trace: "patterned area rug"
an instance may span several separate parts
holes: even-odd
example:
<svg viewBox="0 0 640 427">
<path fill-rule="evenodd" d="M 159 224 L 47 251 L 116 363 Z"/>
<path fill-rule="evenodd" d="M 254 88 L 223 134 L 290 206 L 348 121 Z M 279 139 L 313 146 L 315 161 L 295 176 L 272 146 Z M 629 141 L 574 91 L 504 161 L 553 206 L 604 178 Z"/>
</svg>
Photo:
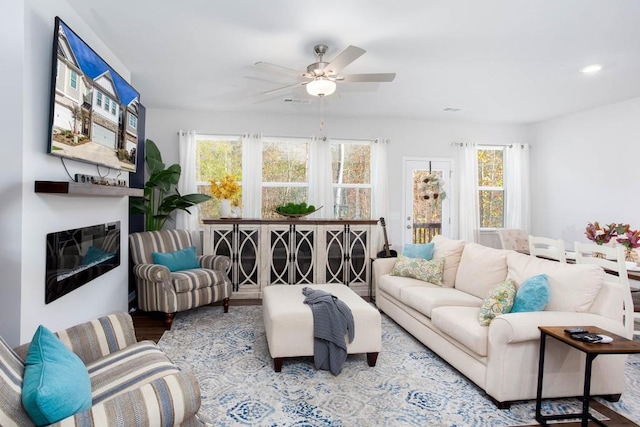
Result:
<svg viewBox="0 0 640 427">
<path fill-rule="evenodd" d="M 513 404 L 510 410 L 498 410 L 481 390 L 387 317 L 382 315 L 383 349 L 374 368 L 368 368 L 365 355 L 349 356 L 341 374 L 335 377 L 327 371 L 316 371 L 312 358 L 302 358 L 285 361 L 281 373 L 274 373 L 263 326 L 261 306 L 232 306 L 226 315 L 219 306 L 208 306 L 177 314 L 171 331 L 165 332 L 159 344 L 176 363 L 193 371 L 198 379 L 202 392 L 201 418 L 215 426 L 294 426 L 298 427 L 317 426 L 466 426 L 510 426 L 534 424 L 535 401 Z M 640 356 L 631 356 L 627 363 L 627 387 L 620 401 L 614 404 L 602 402 L 634 422 L 640 421 Z M 579 412 L 580 404 L 576 399 L 544 401 L 543 411 L 557 413 Z"/>
</svg>

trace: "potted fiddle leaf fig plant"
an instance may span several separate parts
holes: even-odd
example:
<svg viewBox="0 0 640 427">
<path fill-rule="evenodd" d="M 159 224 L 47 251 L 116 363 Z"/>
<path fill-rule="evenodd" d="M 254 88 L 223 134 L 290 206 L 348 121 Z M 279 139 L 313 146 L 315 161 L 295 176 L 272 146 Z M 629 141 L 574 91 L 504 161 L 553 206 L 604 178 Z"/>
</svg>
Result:
<svg viewBox="0 0 640 427">
<path fill-rule="evenodd" d="M 197 193 L 182 195 L 178 192 L 177 187 L 181 173 L 181 166 L 175 163 L 165 168 L 160 151 L 154 142 L 148 139 L 145 143 L 145 161 L 149 178 L 145 184 L 143 197 L 132 199 L 131 208 L 131 213 L 140 213 L 145 215 L 145 231 L 152 231 L 161 230 L 167 220 L 171 218 L 172 213 L 177 210 L 183 210 L 190 214 L 188 208 L 212 199 L 209 195 Z"/>
</svg>

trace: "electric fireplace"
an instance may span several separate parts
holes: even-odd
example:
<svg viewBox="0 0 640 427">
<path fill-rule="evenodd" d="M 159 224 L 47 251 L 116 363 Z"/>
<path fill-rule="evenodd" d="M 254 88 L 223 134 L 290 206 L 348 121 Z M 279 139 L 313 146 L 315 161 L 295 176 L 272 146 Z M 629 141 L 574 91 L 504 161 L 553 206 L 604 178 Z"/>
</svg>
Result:
<svg viewBox="0 0 640 427">
<path fill-rule="evenodd" d="M 45 303 L 47 304 L 61 297 L 120 265 L 120 221 L 51 233 L 47 234 L 47 249 L 45 287 Z"/>
</svg>

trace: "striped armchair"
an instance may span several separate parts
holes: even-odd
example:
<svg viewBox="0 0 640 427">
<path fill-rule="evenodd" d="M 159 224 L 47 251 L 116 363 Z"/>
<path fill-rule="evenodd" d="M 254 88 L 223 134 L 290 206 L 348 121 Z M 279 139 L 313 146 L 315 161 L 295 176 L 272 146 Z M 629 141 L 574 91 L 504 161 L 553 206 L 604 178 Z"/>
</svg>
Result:
<svg viewBox="0 0 640 427">
<path fill-rule="evenodd" d="M 56 427 L 71 426 L 95 427 L 102 426 L 130 426 L 135 427 L 170 426 L 204 426 L 197 414 L 201 404 L 201 395 L 197 381 L 191 372 L 179 369 L 152 341 L 137 342 L 131 317 L 126 313 L 118 313 L 93 320 L 57 333 L 62 343 L 77 354 L 87 367 L 91 383 L 92 407 L 85 411 L 74 414 L 52 425 Z M 24 344 L 13 350 L 0 337 L 0 426 L 35 426 L 21 404 L 22 383 L 29 344 Z"/>
<path fill-rule="evenodd" d="M 227 275 L 230 265 L 230 259 L 226 256 L 207 255 L 198 257 L 198 262 L 201 268 L 171 272 L 166 266 L 155 264 L 152 253 L 167 253 L 187 248 L 192 246 L 192 240 L 189 232 L 184 230 L 164 230 L 134 233 L 129 235 L 130 253 L 134 264 L 133 271 L 136 279 L 137 289 L 138 307 L 145 311 L 158 311 L 166 313 L 166 328 L 170 329 L 175 313 L 222 300 L 224 305 L 224 313 L 228 312 L 229 301 L 232 291 L 232 285 Z"/>
</svg>

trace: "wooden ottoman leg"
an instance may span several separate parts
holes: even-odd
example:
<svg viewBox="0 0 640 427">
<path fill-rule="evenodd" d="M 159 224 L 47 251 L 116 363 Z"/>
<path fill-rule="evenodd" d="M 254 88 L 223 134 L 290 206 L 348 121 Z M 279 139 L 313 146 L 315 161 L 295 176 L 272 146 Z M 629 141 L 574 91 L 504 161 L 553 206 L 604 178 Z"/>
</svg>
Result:
<svg viewBox="0 0 640 427">
<path fill-rule="evenodd" d="M 377 352 L 373 352 L 371 353 L 367 353 L 367 362 L 369 367 L 373 367 L 376 365 L 377 359 L 379 353 Z"/>
<path fill-rule="evenodd" d="M 277 372 L 281 372 L 284 359 L 285 358 L 280 357 L 278 358 L 273 358 L 274 366 L 274 371 Z"/>
</svg>

